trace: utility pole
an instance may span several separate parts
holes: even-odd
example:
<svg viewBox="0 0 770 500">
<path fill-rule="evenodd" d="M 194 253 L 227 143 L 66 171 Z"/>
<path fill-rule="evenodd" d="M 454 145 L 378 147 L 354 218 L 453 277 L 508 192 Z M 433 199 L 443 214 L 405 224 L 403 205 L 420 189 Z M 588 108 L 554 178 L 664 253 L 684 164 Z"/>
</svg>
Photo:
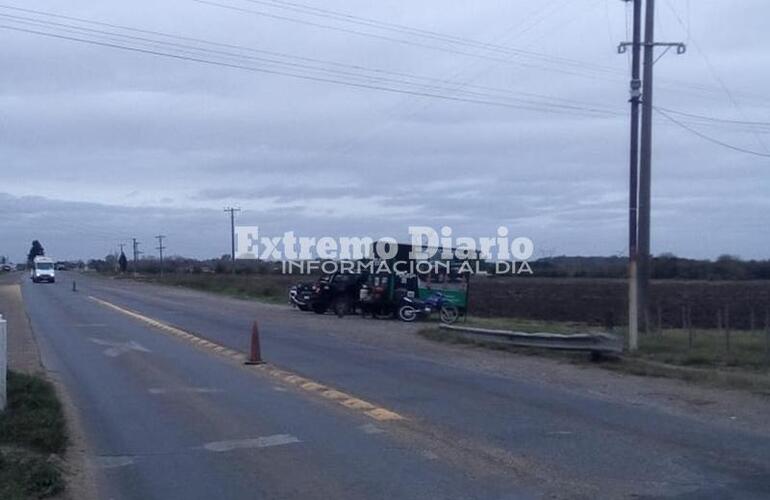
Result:
<svg viewBox="0 0 770 500">
<path fill-rule="evenodd" d="M 645 333 L 649 331 L 649 294 L 650 260 L 651 173 L 652 134 L 653 88 L 654 50 L 654 22 L 655 0 L 646 0 L 645 18 L 644 77 L 642 93 L 643 94 L 641 126 L 641 143 L 639 177 L 638 229 L 639 257 L 638 269 L 639 275 L 638 299 L 642 317 L 642 328 Z"/>
<path fill-rule="evenodd" d="M 640 72 L 641 46 L 641 24 L 642 0 L 624 0 L 633 2 L 633 20 L 631 70 L 630 94 L 631 112 L 630 139 L 629 188 L 629 272 L 628 292 L 629 296 L 628 319 L 628 336 L 627 343 L 629 351 L 634 352 L 638 349 L 638 307 L 637 236 L 638 173 L 639 153 L 639 114 L 642 82 Z"/>
<path fill-rule="evenodd" d="M 239 208 L 228 207 L 223 210 L 230 213 L 231 233 L 231 273 L 235 275 L 235 243 L 234 220 L 234 213 L 240 211 Z"/>
<path fill-rule="evenodd" d="M 655 0 L 645 0 L 644 59 L 644 77 L 641 83 L 641 130 L 639 123 L 639 86 L 642 0 L 629 0 L 634 2 L 633 41 L 620 43 L 618 53 L 625 53 L 628 46 L 632 46 L 631 119 L 631 135 L 629 204 L 629 351 L 637 350 L 639 318 L 639 312 L 642 316 L 642 330 L 646 332 L 648 328 L 650 261 L 651 169 L 652 147 L 653 79 L 653 69 L 655 62 L 655 46 L 665 46 L 667 51 L 674 47 L 679 55 L 686 53 L 686 46 L 682 43 L 658 43 L 654 42 Z"/>
<path fill-rule="evenodd" d="M 163 251 L 166 247 L 163 244 L 163 240 L 166 236 L 162 235 L 158 235 L 154 237 L 158 240 L 158 246 L 155 248 L 159 250 L 159 254 L 160 276 L 162 280 L 164 274 L 163 259 Z"/>
<path fill-rule="evenodd" d="M 137 263 L 138 255 L 142 253 L 142 252 L 138 250 L 139 243 L 136 238 L 132 238 L 133 254 L 133 274 L 136 275 L 137 273 Z"/>
</svg>

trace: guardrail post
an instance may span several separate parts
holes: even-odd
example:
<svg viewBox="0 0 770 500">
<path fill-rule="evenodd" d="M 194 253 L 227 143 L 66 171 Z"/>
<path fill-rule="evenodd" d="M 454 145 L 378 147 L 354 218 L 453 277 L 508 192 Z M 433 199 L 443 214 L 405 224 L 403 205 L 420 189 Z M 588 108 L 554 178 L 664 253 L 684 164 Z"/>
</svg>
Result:
<svg viewBox="0 0 770 500">
<path fill-rule="evenodd" d="M 5 410 L 7 402 L 7 381 L 6 377 L 7 371 L 7 322 L 0 314 L 0 411 Z"/>
</svg>

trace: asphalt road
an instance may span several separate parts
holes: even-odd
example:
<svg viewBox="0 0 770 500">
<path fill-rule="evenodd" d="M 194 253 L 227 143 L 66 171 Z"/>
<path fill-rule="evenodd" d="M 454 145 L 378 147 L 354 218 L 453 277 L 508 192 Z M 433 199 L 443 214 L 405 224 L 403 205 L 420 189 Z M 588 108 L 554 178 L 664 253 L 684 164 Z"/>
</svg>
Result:
<svg viewBox="0 0 770 500">
<path fill-rule="evenodd" d="M 769 434 L 721 425 L 627 401 L 613 401 L 547 383 L 544 377 L 513 377 L 507 372 L 474 367 L 426 341 L 413 341 L 413 331 L 400 323 L 325 316 L 177 289 L 63 273 L 55 285 L 25 283 L 23 290 L 27 309 L 42 347 L 46 367 L 58 371 L 81 413 L 103 498 L 179 499 L 212 498 L 474 498 L 582 497 L 767 498 L 770 494 L 770 441 Z M 259 319 L 264 357 L 274 365 L 404 416 L 404 421 L 379 421 L 199 347 L 89 299 L 89 295 L 179 327 L 224 346 L 246 353 L 251 321 Z M 79 292 L 71 292 L 71 280 L 77 280 Z"/>
</svg>

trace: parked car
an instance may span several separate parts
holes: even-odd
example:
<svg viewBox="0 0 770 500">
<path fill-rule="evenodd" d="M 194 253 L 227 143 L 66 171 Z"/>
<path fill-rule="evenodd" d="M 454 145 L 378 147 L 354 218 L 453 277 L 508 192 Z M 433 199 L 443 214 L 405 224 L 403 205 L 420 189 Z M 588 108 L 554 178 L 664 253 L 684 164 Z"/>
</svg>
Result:
<svg viewBox="0 0 770 500">
<path fill-rule="evenodd" d="M 355 312 L 359 304 L 359 290 L 366 279 L 366 275 L 342 273 L 338 272 L 322 276 L 313 286 L 309 298 L 310 309 L 319 314 L 323 314 L 331 309 L 339 316 L 343 316 L 348 313 Z"/>
</svg>

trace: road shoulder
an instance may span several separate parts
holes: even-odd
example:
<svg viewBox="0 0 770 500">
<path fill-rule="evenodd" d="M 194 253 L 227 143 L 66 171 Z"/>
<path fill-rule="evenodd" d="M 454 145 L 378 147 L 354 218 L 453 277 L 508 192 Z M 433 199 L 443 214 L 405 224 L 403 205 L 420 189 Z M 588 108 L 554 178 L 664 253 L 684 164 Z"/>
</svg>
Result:
<svg viewBox="0 0 770 500">
<path fill-rule="evenodd" d="M 63 407 L 67 423 L 69 442 L 64 456 L 67 484 L 66 492 L 59 498 L 77 500 L 93 500 L 97 498 L 93 475 L 88 466 L 86 441 L 78 412 L 66 387 L 61 382 L 55 372 L 45 368 L 37 338 L 28 317 L 19 280 L 21 276 L 7 275 L 0 280 L 0 313 L 8 322 L 8 361 L 9 369 L 16 372 L 44 377 L 53 384 Z"/>
</svg>

